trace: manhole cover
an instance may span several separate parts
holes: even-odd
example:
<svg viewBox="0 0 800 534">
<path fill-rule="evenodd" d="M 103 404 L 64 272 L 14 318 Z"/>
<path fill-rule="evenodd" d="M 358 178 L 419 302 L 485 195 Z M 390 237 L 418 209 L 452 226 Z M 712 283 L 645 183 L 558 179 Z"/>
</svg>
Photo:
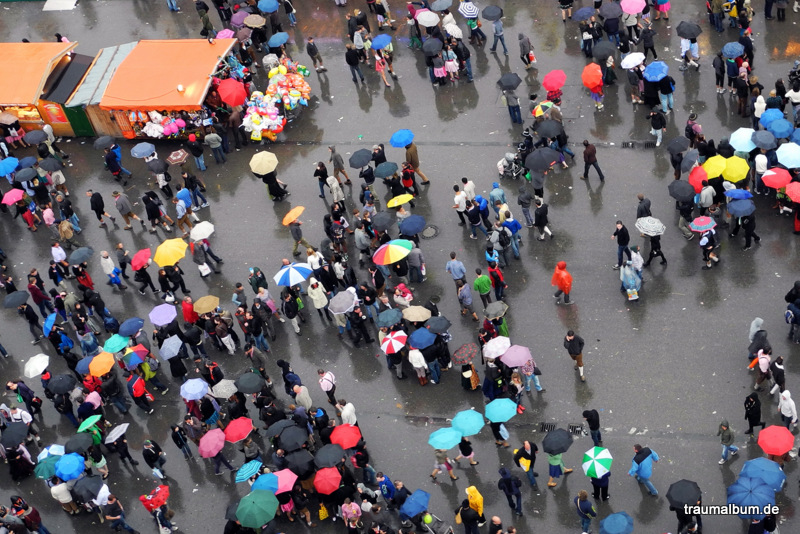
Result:
<svg viewBox="0 0 800 534">
<path fill-rule="evenodd" d="M 656 148 L 656 143 L 654 142 L 645 142 L 644 145 L 645 148 Z"/>
<path fill-rule="evenodd" d="M 439 234 L 439 228 L 433 225 L 428 225 L 420 232 L 420 236 L 424 239 L 431 239 L 435 237 Z"/>
<path fill-rule="evenodd" d="M 622 142 L 621 144 L 622 148 L 633 148 L 635 147 L 635 143 L 631 142 Z"/>
<path fill-rule="evenodd" d="M 571 434 L 581 436 L 584 432 L 584 428 L 582 424 L 569 424 L 568 426 L 568 430 Z"/>
<path fill-rule="evenodd" d="M 540 425 L 540 431 L 543 432 L 549 432 L 553 431 L 556 427 L 557 426 L 553 423 L 548 423 L 542 422 Z"/>
</svg>

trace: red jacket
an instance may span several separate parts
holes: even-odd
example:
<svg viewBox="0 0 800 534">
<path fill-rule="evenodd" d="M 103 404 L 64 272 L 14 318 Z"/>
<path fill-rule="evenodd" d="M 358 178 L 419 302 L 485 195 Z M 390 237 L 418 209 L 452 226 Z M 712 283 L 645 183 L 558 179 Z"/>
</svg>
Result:
<svg viewBox="0 0 800 534">
<path fill-rule="evenodd" d="M 194 311 L 193 304 L 185 301 L 182 301 L 182 307 L 183 317 L 185 322 L 194 323 L 199 320 L 199 315 Z"/>
</svg>

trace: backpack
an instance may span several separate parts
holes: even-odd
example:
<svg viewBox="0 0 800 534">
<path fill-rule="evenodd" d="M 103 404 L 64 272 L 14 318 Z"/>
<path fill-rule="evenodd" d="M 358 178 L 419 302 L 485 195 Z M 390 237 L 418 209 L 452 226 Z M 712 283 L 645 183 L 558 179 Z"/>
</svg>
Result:
<svg viewBox="0 0 800 534">
<path fill-rule="evenodd" d="M 499 235 L 498 241 L 501 246 L 505 249 L 507 247 L 511 244 L 511 238 L 507 228 L 504 227 L 498 231 Z"/>
<path fill-rule="evenodd" d="M 695 136 L 695 133 L 693 127 L 694 125 L 690 123 L 687 123 L 685 127 L 685 131 L 684 133 L 685 137 L 689 139 L 689 140 L 693 140 Z"/>
</svg>

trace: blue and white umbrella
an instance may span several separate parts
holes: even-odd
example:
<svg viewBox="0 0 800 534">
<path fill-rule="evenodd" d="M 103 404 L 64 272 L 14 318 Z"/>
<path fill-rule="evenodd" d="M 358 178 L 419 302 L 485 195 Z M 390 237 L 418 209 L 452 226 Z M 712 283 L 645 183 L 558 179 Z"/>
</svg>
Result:
<svg viewBox="0 0 800 534">
<path fill-rule="evenodd" d="M 458 10 L 464 17 L 469 18 L 477 18 L 480 12 L 479 8 L 469 1 L 463 1 L 459 7 Z"/>
<path fill-rule="evenodd" d="M 160 354 L 163 360 L 168 360 L 178 355 L 183 344 L 182 340 L 178 336 L 174 335 L 166 339 L 159 350 Z"/>
<path fill-rule="evenodd" d="M 194 379 L 190 379 L 183 383 L 180 389 L 180 396 L 187 400 L 196 400 L 200 399 L 208 393 L 208 384 L 202 379 L 196 378 Z"/>
<path fill-rule="evenodd" d="M 280 286 L 284 286 L 289 287 L 297 285 L 307 280 L 313 273 L 313 271 L 310 265 L 306 263 L 293 263 L 283 267 L 273 278 L 276 283 Z"/>
<path fill-rule="evenodd" d="M 752 139 L 753 134 L 756 132 L 751 128 L 740 128 L 731 134 L 729 142 L 732 147 L 737 151 L 745 152 L 749 152 L 756 148 L 756 146 Z"/>
<path fill-rule="evenodd" d="M 64 445 L 54 444 L 43 449 L 39 454 L 36 459 L 40 461 L 49 456 L 63 456 L 65 453 Z"/>
<path fill-rule="evenodd" d="M 145 158 L 150 156 L 155 153 L 155 149 L 154 145 L 145 142 L 141 142 L 134 146 L 131 150 L 131 156 L 135 158 Z"/>
<path fill-rule="evenodd" d="M 235 482 L 242 482 L 247 480 L 254 475 L 260 471 L 263 462 L 257 460 L 253 460 L 246 463 L 240 467 L 236 474 Z"/>
<path fill-rule="evenodd" d="M 800 145 L 793 143 L 786 143 L 781 145 L 776 152 L 779 163 L 787 168 L 787 169 L 800 168 Z"/>
</svg>

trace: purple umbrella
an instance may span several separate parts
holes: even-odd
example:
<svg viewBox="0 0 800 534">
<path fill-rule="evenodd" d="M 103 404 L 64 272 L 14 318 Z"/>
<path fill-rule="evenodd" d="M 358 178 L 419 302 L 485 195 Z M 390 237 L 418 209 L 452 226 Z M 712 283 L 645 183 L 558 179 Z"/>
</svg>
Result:
<svg viewBox="0 0 800 534">
<path fill-rule="evenodd" d="M 528 362 L 531 358 L 530 350 L 526 347 L 519 345 L 512 345 L 500 358 L 503 363 L 512 368 L 521 366 Z"/>
<path fill-rule="evenodd" d="M 165 303 L 155 307 L 149 314 L 149 318 L 152 324 L 156 326 L 162 326 L 171 323 L 177 316 L 177 311 L 173 305 Z"/>
</svg>

